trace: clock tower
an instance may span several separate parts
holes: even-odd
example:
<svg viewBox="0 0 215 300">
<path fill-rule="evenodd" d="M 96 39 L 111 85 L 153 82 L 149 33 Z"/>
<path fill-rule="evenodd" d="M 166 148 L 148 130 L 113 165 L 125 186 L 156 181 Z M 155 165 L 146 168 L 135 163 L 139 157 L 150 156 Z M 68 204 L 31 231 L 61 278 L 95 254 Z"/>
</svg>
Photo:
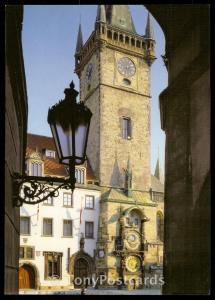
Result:
<svg viewBox="0 0 215 300">
<path fill-rule="evenodd" d="M 79 28 L 75 58 L 76 63 L 75 70 L 80 80 L 80 98 L 93 113 L 88 141 L 87 154 L 90 163 L 102 192 L 100 212 L 98 247 L 96 265 L 98 274 L 104 274 L 109 278 L 117 278 L 121 276 L 125 282 L 130 278 L 134 279 L 143 276 L 144 255 L 144 225 L 148 207 L 145 203 L 150 203 L 150 190 L 151 184 L 150 159 L 150 67 L 155 59 L 155 43 L 150 16 L 148 16 L 145 35 L 137 34 L 127 5 L 98 5 L 97 15 L 94 30 L 87 41 L 83 44 L 81 28 Z M 135 224 L 126 221 L 133 213 L 137 215 Z"/>
</svg>

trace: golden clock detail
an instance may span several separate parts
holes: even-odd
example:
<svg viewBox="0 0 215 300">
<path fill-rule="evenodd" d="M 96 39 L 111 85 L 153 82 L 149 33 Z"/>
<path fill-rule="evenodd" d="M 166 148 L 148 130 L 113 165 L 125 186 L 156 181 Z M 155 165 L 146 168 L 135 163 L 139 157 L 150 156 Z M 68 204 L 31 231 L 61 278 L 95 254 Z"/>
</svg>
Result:
<svg viewBox="0 0 215 300">
<path fill-rule="evenodd" d="M 126 233 L 125 240 L 125 244 L 126 248 L 130 249 L 131 250 L 138 250 L 138 249 L 140 246 L 140 237 L 138 233 L 134 231 L 130 231 Z"/>
<path fill-rule="evenodd" d="M 126 269 L 127 267 L 128 271 L 132 272 L 135 272 L 139 270 L 141 263 L 140 264 L 140 259 L 136 256 L 130 256 L 126 258 Z"/>
</svg>

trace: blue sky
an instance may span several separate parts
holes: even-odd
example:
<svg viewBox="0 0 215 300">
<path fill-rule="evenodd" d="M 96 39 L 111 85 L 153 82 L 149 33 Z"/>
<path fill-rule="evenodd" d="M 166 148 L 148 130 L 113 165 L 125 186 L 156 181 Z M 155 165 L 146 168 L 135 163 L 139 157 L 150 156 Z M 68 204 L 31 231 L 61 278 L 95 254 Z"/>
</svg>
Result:
<svg viewBox="0 0 215 300">
<path fill-rule="evenodd" d="M 82 29 L 84 42 L 87 40 L 93 30 L 96 16 L 97 5 L 24 5 L 24 17 L 22 38 L 28 97 L 29 108 L 28 123 L 28 132 L 43 135 L 51 136 L 51 132 L 47 120 L 48 108 L 64 98 L 64 90 L 70 83 L 73 79 L 75 87 L 79 91 L 79 83 L 77 75 L 74 72 L 74 57 L 78 28 L 81 18 Z M 152 66 L 151 71 L 151 170 L 153 174 L 158 156 L 158 145 L 159 147 L 161 166 L 164 171 L 164 161 L 165 133 L 160 129 L 159 96 L 160 92 L 167 86 L 168 79 L 166 69 L 160 56 L 165 53 L 165 41 L 163 33 L 157 22 L 152 18 L 156 42 L 156 60 Z M 136 30 L 138 34 L 144 35 L 145 31 L 147 16 L 147 10 L 141 5 L 129 5 Z"/>
</svg>

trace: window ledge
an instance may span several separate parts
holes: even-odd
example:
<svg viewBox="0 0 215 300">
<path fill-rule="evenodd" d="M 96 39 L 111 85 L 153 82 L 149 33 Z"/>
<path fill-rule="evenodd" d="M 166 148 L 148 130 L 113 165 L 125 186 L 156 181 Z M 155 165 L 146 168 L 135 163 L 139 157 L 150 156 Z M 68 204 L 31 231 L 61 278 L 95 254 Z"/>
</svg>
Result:
<svg viewBox="0 0 215 300">
<path fill-rule="evenodd" d="M 41 237 L 53 237 L 53 235 L 41 235 Z"/>
<path fill-rule="evenodd" d="M 61 236 L 61 238 L 73 238 L 73 236 Z"/>
</svg>

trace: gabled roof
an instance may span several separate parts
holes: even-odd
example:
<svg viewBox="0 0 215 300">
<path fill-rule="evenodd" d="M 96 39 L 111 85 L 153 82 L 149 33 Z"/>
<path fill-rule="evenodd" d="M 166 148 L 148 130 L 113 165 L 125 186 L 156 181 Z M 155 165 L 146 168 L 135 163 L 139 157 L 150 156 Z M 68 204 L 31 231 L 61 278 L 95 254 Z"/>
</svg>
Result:
<svg viewBox="0 0 215 300">
<path fill-rule="evenodd" d="M 30 134 L 30 132 L 27 136 L 27 141 L 26 158 L 29 158 L 33 153 L 38 152 L 42 158 L 42 159 L 44 163 L 44 175 L 47 176 L 61 176 L 66 177 L 68 176 L 67 167 L 64 165 L 60 164 L 58 158 L 54 140 L 52 137 L 42 136 L 43 135 Z M 88 160 L 87 158 L 87 163 L 83 166 L 86 166 L 86 173 L 87 181 L 94 181 L 95 177 L 92 169 Z M 47 149 L 50 150 L 55 151 L 56 155 L 55 158 L 47 157 L 45 155 L 45 151 L 43 151 Z"/>
</svg>

